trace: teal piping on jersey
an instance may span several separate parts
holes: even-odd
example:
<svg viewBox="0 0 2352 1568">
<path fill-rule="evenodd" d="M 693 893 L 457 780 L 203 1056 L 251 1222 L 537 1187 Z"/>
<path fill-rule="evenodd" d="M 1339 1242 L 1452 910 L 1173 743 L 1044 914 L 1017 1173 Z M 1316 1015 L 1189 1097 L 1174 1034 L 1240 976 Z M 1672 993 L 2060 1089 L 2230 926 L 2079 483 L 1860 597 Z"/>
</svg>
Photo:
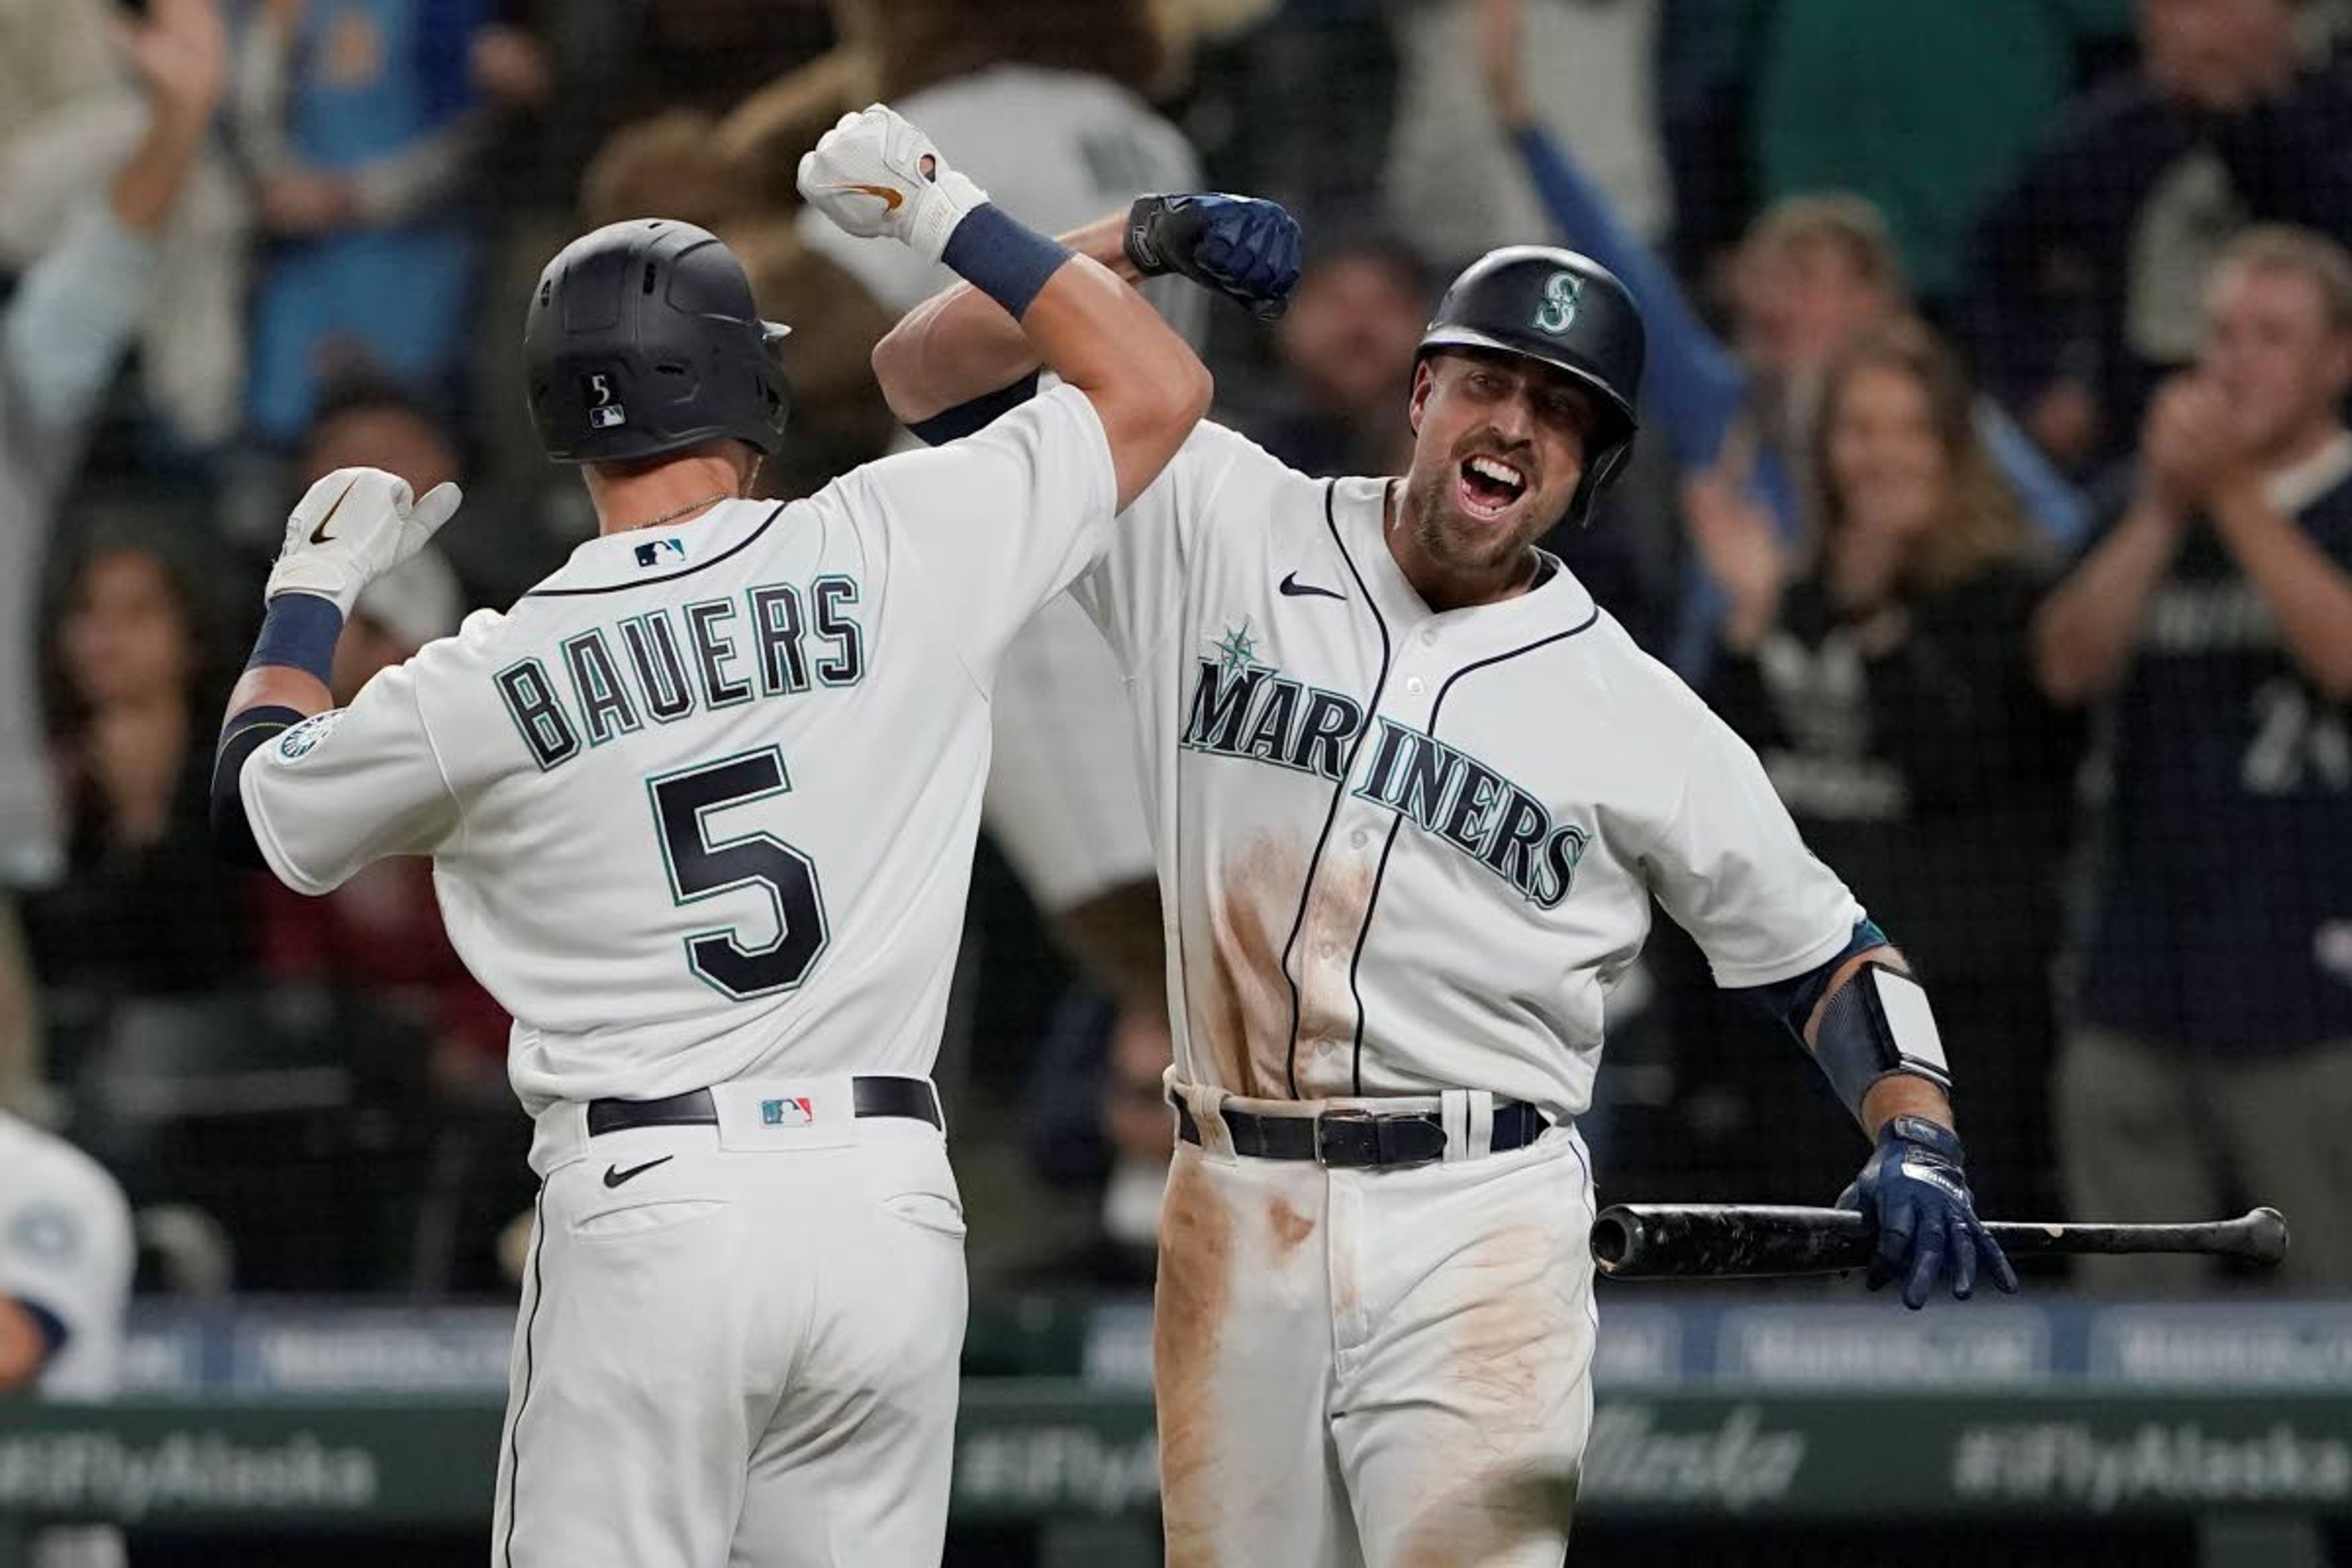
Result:
<svg viewBox="0 0 2352 1568">
<path fill-rule="evenodd" d="M 661 576 L 651 576 L 593 587 L 551 589 L 535 588 L 527 592 L 522 597 L 583 596 L 633 590 L 673 582 L 715 566 L 739 553 L 761 538 L 789 503 L 781 501 L 744 539 L 710 559 Z"/>
<path fill-rule="evenodd" d="M 1356 1028 L 1352 1044 L 1351 1076 L 1354 1095 L 1362 1096 L 1361 1058 L 1367 1013 L 1358 986 L 1358 977 L 1391 853 L 1405 818 L 1402 813 L 1392 821 L 1366 903 L 1363 921 L 1349 964 L 1349 989 L 1356 1006 Z M 1599 622 L 1601 611 L 1596 603 L 1580 623 L 1524 645 L 1465 665 L 1447 677 L 1433 703 L 1426 733 L 1435 739 L 1444 702 L 1456 681 L 1470 673 L 1581 634 Z"/>
<path fill-rule="evenodd" d="M 1380 670 L 1365 710 L 1366 721 L 1359 729 L 1335 782 L 1330 804 L 1302 882 L 1297 908 L 1278 963 L 1291 995 L 1290 1026 L 1286 1047 L 1286 1085 L 1292 1100 L 1300 1098 L 1295 1070 L 1302 1007 L 1299 987 L 1291 972 L 1291 957 L 1302 931 L 1313 881 L 1365 738 L 1376 728 L 1371 721 L 1384 692 L 1391 658 L 1391 646 L 1388 629 L 1368 585 L 1342 539 L 1335 516 L 1336 480 L 1327 480 L 1324 510 L 1328 531 L 1358 587 L 1360 600 L 1370 612 L 1382 646 Z M 1361 1005 L 1358 1002 L 1359 1031 L 1360 1036 Z"/>
</svg>

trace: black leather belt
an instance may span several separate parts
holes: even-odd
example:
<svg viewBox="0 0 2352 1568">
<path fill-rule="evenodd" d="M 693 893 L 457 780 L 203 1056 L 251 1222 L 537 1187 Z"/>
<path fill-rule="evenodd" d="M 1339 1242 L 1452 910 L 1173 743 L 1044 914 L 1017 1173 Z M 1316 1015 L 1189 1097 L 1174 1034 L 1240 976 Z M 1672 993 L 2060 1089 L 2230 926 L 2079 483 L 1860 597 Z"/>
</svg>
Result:
<svg viewBox="0 0 2352 1568">
<path fill-rule="evenodd" d="M 1328 1167 L 1376 1167 L 1417 1165 L 1441 1160 L 1448 1139 L 1439 1112 L 1430 1111 L 1385 1113 L 1359 1110 L 1327 1110 L 1313 1116 L 1261 1115 L 1227 1109 L 1222 1114 L 1236 1154 L 1266 1159 L 1312 1161 Z M 1533 1143 L 1551 1124 L 1531 1103 L 1503 1101 L 1494 1107 L 1488 1152 L 1506 1152 Z M 1188 1105 L 1171 1096 L 1181 1139 L 1197 1145 L 1203 1142 Z"/>
<path fill-rule="evenodd" d="M 698 1089 L 655 1100 L 601 1099 L 588 1102 L 587 1127 L 590 1135 L 642 1128 L 718 1124 L 716 1102 L 709 1089 Z M 853 1105 L 855 1117 L 893 1117 L 922 1121 L 944 1131 L 944 1119 L 933 1086 L 927 1079 L 890 1076 L 856 1076 L 853 1080 Z"/>
</svg>

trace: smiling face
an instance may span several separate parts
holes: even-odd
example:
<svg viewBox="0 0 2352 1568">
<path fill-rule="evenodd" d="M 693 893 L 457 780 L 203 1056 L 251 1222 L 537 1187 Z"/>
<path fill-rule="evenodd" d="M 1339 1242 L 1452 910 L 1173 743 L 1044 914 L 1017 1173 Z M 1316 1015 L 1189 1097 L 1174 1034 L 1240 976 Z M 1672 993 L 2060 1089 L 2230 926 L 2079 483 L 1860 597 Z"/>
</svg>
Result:
<svg viewBox="0 0 2352 1568">
<path fill-rule="evenodd" d="M 2208 289 L 2205 333 L 2198 365 L 2226 395 L 2230 421 L 2240 442 L 2265 467 L 2286 461 L 2333 429 L 2352 375 L 2352 336 L 2332 317 L 2326 293 L 2316 279 L 2284 266 L 2234 260 L 2219 267 Z"/>
<path fill-rule="evenodd" d="M 1830 478 L 1843 503 L 1841 512 L 1847 527 L 1908 540 L 1929 530 L 1945 507 L 1952 469 L 1927 389 L 1916 377 L 1891 363 L 1871 363 L 1855 367 L 1836 387 L 1826 437 Z"/>
<path fill-rule="evenodd" d="M 1529 546 L 1565 515 L 1587 468 L 1587 439 L 1598 426 L 1600 408 L 1593 395 L 1563 371 L 1516 355 L 1472 350 L 1446 350 L 1426 358 L 1416 371 L 1411 406 L 1416 443 L 1402 497 L 1403 548 L 1413 553 L 1399 560 L 1426 598 L 1432 592 L 1424 575 L 1471 599 L 1498 596 L 1517 584 Z"/>
</svg>

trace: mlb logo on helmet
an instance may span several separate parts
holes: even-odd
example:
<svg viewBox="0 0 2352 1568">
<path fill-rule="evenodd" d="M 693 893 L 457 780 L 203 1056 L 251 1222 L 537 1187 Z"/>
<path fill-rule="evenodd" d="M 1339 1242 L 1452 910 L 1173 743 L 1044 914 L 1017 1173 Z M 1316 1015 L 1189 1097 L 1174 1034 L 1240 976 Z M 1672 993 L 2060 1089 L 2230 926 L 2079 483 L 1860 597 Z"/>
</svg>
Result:
<svg viewBox="0 0 2352 1568">
<path fill-rule="evenodd" d="M 583 374 L 580 379 L 583 400 L 586 406 L 591 429 L 601 430 L 617 427 L 626 423 L 625 408 L 614 398 L 609 374 L 604 372 Z"/>
<path fill-rule="evenodd" d="M 814 1125 L 814 1115 L 812 1099 L 805 1097 L 763 1100 L 761 1104 L 762 1124 L 766 1126 L 803 1127 Z"/>
<path fill-rule="evenodd" d="M 637 544 L 634 550 L 635 563 L 640 567 L 651 567 L 659 563 L 665 552 L 672 554 L 681 563 L 687 556 L 682 541 L 672 538 Z"/>
</svg>

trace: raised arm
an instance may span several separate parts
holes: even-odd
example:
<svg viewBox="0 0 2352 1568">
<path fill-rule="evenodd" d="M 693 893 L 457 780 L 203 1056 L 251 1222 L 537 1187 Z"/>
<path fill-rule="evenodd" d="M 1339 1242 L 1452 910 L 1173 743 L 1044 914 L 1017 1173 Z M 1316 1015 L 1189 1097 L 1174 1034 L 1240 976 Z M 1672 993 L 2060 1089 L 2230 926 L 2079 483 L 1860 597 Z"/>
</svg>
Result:
<svg viewBox="0 0 2352 1568">
<path fill-rule="evenodd" d="M 1223 195 L 1154 195 L 1060 237 L 1059 244 L 1130 283 L 1173 272 L 1216 289 L 1265 318 L 1280 314 L 1298 277 L 1298 228 L 1276 203 Z M 893 413 L 919 437 L 934 441 L 969 433 L 1027 395 L 1042 364 L 1038 351 L 1011 317 L 987 296 L 968 284 L 949 289 L 917 306 L 875 346 L 873 368 Z"/>
<path fill-rule="evenodd" d="M 1642 310 L 1651 346 L 1645 395 L 1674 444 L 1678 461 L 1687 472 L 1708 468 L 1748 387 L 1745 374 L 1726 345 L 1704 324 L 1664 259 L 1625 224 L 1603 192 L 1562 152 L 1530 106 L 1525 90 L 1520 8 L 1516 0 L 1491 0 L 1481 8 L 1479 47 L 1492 107 L 1544 209 L 1564 242 L 1602 264 L 1623 281 Z"/>
<path fill-rule="evenodd" d="M 982 412 L 1002 411 L 995 395 L 1024 391 L 1044 365 L 1037 348 L 1013 319 L 984 293 L 967 283 L 955 285 L 917 305 L 880 339 L 872 353 L 872 368 L 893 415 L 925 439 L 965 433 L 961 427 L 935 431 L 930 426 L 940 416 L 960 409 L 971 409 L 971 425 L 985 424 Z M 1124 250 L 1125 216 L 1113 214 L 1059 237 L 1058 242 L 1076 255 L 1106 268 L 1131 286 L 1143 276 Z"/>
<path fill-rule="evenodd" d="M 1016 321 L 1041 362 L 1090 401 L 1108 437 L 1121 509 L 1150 484 L 1205 412 L 1213 389 L 1210 374 L 1189 346 L 1135 290 L 1104 266 L 1039 236 L 989 203 L 983 191 L 948 166 L 926 136 L 894 111 L 877 104 L 841 121 L 800 163 L 799 184 L 804 196 L 846 231 L 865 237 L 896 237 L 929 259 L 944 261 Z"/>
</svg>

